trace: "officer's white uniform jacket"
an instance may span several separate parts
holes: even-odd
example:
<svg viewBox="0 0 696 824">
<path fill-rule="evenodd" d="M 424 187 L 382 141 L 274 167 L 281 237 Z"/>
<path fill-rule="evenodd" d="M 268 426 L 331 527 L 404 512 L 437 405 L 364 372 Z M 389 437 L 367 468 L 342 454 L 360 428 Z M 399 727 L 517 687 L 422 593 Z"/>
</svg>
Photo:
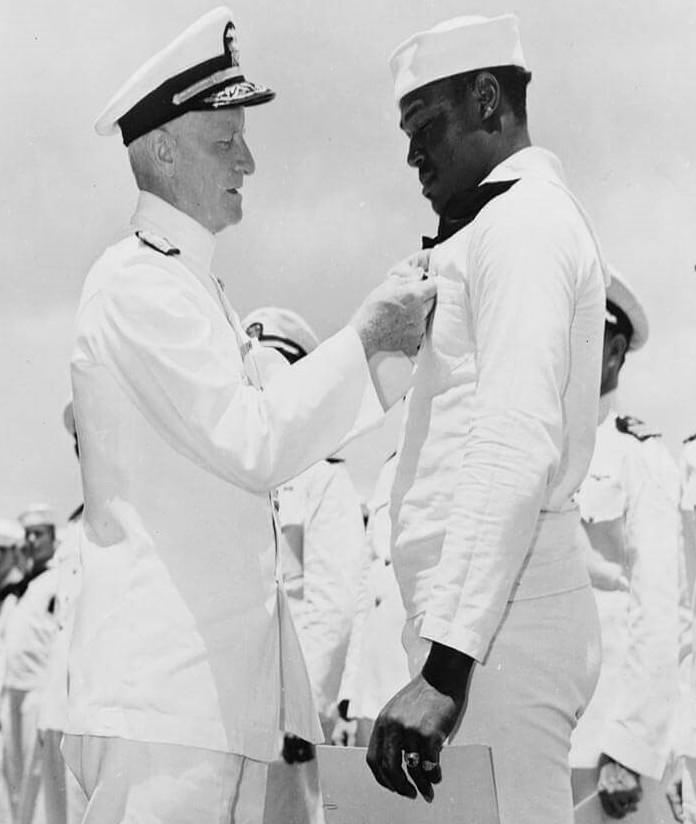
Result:
<svg viewBox="0 0 696 824">
<path fill-rule="evenodd" d="M 594 455 L 578 497 L 583 524 L 594 550 L 607 561 L 620 565 L 630 590 L 595 590 L 602 633 L 602 668 L 595 693 L 572 738 L 571 766 L 587 768 L 596 766 L 601 752 L 648 778 L 661 779 L 672 745 L 671 725 L 678 694 L 678 615 L 680 537 L 678 469 L 659 437 L 652 437 L 631 419 L 621 418 L 610 408 L 611 396 L 604 396 Z"/>
<path fill-rule="evenodd" d="M 134 235 L 109 248 L 90 270 L 82 295 L 71 367 L 85 505 L 80 537 L 83 579 L 70 656 L 70 697 L 68 732 L 194 746 L 270 760 L 276 756 L 278 730 L 288 730 L 314 741 L 321 736 L 304 665 L 285 598 L 279 592 L 268 491 L 335 450 L 359 422 L 375 421 L 381 413 L 360 341 L 352 327 L 344 329 L 299 363 L 277 371 L 261 392 L 257 387 L 260 357 L 278 356 L 249 341 L 210 271 L 215 239 L 196 222 L 154 196 L 143 193 L 133 222 L 142 240 Z"/>
<path fill-rule="evenodd" d="M 282 528 L 299 527 L 302 531 L 302 558 L 297 558 L 285 541 L 281 545 L 283 574 L 291 612 L 301 643 L 317 708 L 322 718 L 328 719 L 334 710 L 343 671 L 352 622 L 356 609 L 359 581 L 367 552 L 360 500 L 343 462 L 320 461 L 296 478 L 285 483 L 278 490 L 279 520 Z"/>
<path fill-rule="evenodd" d="M 53 559 L 56 572 L 55 601 L 55 620 L 57 624 L 56 634 L 53 640 L 47 665 L 46 676 L 41 692 L 38 726 L 39 730 L 50 730 L 63 731 L 66 725 L 68 710 L 68 660 L 69 646 L 76 604 L 81 587 L 81 568 L 78 549 L 79 519 L 68 523 L 59 546 Z"/>
<path fill-rule="evenodd" d="M 431 334 L 419 355 L 407 409 L 392 502 L 394 565 L 409 616 L 423 615 L 420 635 L 483 660 L 502 620 L 508 599 L 540 596 L 587 586 L 587 572 L 572 540 L 578 517 L 570 500 L 584 476 L 594 443 L 604 309 L 603 268 L 596 243 L 578 204 L 566 189 L 558 159 L 541 148 L 528 148 L 514 154 L 494 169 L 486 181 L 519 180 L 509 191 L 489 202 L 472 222 L 432 251 L 428 273 L 438 281 L 438 299 Z"/>
</svg>

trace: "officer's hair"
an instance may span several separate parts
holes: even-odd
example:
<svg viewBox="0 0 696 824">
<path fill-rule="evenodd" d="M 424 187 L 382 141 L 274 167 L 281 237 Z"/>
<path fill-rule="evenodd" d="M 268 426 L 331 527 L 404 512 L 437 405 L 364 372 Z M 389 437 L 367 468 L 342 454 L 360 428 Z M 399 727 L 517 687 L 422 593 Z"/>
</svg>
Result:
<svg viewBox="0 0 696 824">
<path fill-rule="evenodd" d="M 503 96 L 508 103 L 516 119 L 521 123 L 527 123 L 526 98 L 527 88 L 532 78 L 531 72 L 516 66 L 498 66 L 489 68 L 476 70 L 456 75 L 448 79 L 451 85 L 452 95 L 456 102 L 463 102 L 464 98 L 471 92 L 474 80 L 483 70 L 494 76 L 498 82 Z"/>
<path fill-rule="evenodd" d="M 127 148 L 130 165 L 138 187 L 140 190 L 149 191 L 155 194 L 160 194 L 160 180 L 149 154 L 147 143 L 147 134 L 138 138 L 130 143 Z"/>
</svg>

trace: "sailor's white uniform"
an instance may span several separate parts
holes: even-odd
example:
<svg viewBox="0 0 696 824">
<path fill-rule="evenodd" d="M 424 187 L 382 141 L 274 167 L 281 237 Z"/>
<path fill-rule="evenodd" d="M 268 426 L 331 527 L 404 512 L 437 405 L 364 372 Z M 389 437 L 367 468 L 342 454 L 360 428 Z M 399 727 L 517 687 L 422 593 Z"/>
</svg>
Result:
<svg viewBox="0 0 696 824">
<path fill-rule="evenodd" d="M 577 497 L 584 525 L 593 548 L 607 561 L 620 565 L 629 590 L 594 589 L 602 631 L 602 668 L 594 696 L 573 734 L 570 766 L 596 772 L 600 754 L 604 754 L 646 778 L 641 808 L 661 799 L 649 798 L 656 794 L 671 751 L 673 714 L 678 699 L 679 575 L 681 534 L 678 469 L 661 440 L 633 419 L 619 417 L 612 408 L 613 393 L 603 396 L 596 445 L 590 469 Z"/>
<path fill-rule="evenodd" d="M 491 744 L 502 824 L 565 824 L 573 819 L 567 755 L 571 731 L 592 693 L 598 669 L 598 626 L 587 571 L 573 540 L 579 517 L 571 499 L 584 476 L 594 445 L 605 300 L 603 263 L 584 213 L 566 187 L 558 160 L 546 150 L 532 147 L 519 151 L 497 166 L 484 182 L 518 180 L 506 193 L 490 201 L 473 221 L 431 252 L 429 274 L 438 280 L 438 301 L 430 337 L 419 356 L 407 410 L 392 500 L 394 564 L 409 618 L 404 635 L 412 672 L 420 670 L 433 640 L 476 659 L 465 712 L 453 742 Z"/>
<path fill-rule="evenodd" d="M 223 781 L 231 793 L 254 765 L 230 766 L 223 755 L 266 763 L 276 756 L 279 731 L 288 730 L 314 742 L 322 739 L 301 650 L 280 586 L 268 491 L 334 451 L 361 425 L 377 421 L 382 414 L 358 334 L 348 326 L 295 366 L 280 365 L 262 392 L 258 387 L 259 359 L 279 356 L 249 341 L 210 270 L 215 238 L 191 218 L 152 195 L 142 192 L 133 226 L 139 232 L 107 250 L 90 271 L 82 293 L 72 363 L 73 398 L 80 449 L 85 509 L 79 537 L 84 576 L 70 655 L 69 737 L 63 746 L 72 766 L 87 763 L 82 782 L 91 790 L 108 791 L 86 756 L 103 758 L 105 767 L 134 769 L 133 741 L 161 752 L 163 745 L 209 752 L 212 760 L 203 798 Z M 156 791 L 171 802 L 173 821 L 188 814 L 166 783 Z M 104 739 L 129 741 L 106 753 Z M 186 757 L 167 757 L 189 775 Z"/>
<path fill-rule="evenodd" d="M 370 564 L 363 578 L 363 587 L 351 637 L 341 689 L 341 699 L 349 701 L 348 716 L 358 719 L 357 736 L 359 745 L 366 743 L 365 734 L 383 706 L 409 679 L 407 662 L 401 642 L 404 620 L 404 610 L 390 555 L 391 523 L 389 513 L 389 504 L 396 466 L 396 455 L 388 459 L 378 477 L 368 508 L 367 540 L 370 553 Z"/>
<path fill-rule="evenodd" d="M 358 587 L 366 553 L 365 535 L 360 501 L 344 463 L 340 461 L 320 461 L 296 478 L 285 483 L 278 490 L 279 522 L 283 532 L 295 529 L 301 533 L 300 546 L 281 540 L 281 564 L 288 601 L 307 666 L 309 677 L 325 738 L 329 737 L 336 715 L 336 706 L 358 594 Z M 319 824 L 324 821 L 317 762 L 315 758 L 307 762 L 288 764 L 281 759 L 270 764 L 264 824 L 283 824 L 287 822 Z M 301 550 L 301 557 L 297 557 L 295 550 Z"/>
</svg>

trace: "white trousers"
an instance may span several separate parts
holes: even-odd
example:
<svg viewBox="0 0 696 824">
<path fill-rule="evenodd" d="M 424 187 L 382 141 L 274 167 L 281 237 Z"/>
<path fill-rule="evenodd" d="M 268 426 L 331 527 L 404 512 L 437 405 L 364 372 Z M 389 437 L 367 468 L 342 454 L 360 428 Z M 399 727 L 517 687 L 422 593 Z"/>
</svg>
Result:
<svg viewBox="0 0 696 824">
<path fill-rule="evenodd" d="M 600 656 L 600 632 L 592 589 L 589 585 L 569 592 L 511 603 L 484 664 L 476 664 L 472 671 L 466 706 L 450 744 L 487 744 L 491 749 L 501 824 L 573 824 L 573 806 L 568 758 L 571 732 L 591 697 L 599 674 Z M 406 623 L 403 638 L 413 676 L 421 670 L 431 644 L 418 636 L 422 616 L 417 616 Z"/>
<path fill-rule="evenodd" d="M 65 735 L 63 743 L 63 752 L 66 762 L 78 780 L 89 800 L 82 824 L 262 824 L 267 765 L 238 755 L 183 746 L 132 741 L 120 738 Z"/>
</svg>

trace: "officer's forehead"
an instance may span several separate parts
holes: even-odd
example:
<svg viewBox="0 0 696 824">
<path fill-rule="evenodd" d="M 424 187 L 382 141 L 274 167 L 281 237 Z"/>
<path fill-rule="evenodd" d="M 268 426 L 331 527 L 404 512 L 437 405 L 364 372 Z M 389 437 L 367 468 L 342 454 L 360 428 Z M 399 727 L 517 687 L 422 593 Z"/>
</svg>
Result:
<svg viewBox="0 0 696 824">
<path fill-rule="evenodd" d="M 245 116 L 242 106 L 214 111 L 191 111 L 176 120 L 181 131 L 209 137 L 214 139 L 218 137 L 222 138 L 244 128 Z"/>
</svg>

